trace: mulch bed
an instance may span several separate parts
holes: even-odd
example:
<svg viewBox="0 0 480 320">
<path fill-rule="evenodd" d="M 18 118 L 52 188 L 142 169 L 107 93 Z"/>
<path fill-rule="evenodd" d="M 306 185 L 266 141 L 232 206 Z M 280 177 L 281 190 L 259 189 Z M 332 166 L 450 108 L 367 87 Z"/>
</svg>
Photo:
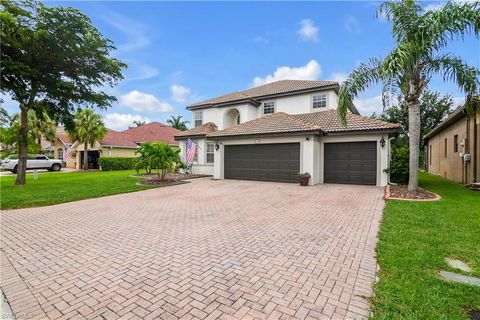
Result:
<svg viewBox="0 0 480 320">
<path fill-rule="evenodd" d="M 386 192 L 386 199 L 399 199 L 410 200 L 429 201 L 438 200 L 439 196 L 426 190 L 420 188 L 414 193 L 409 192 L 406 185 L 388 185 Z"/>
<path fill-rule="evenodd" d="M 170 186 L 182 184 L 189 183 L 188 181 L 184 181 L 186 180 L 198 178 L 209 177 L 208 175 L 194 174 L 171 173 L 167 173 L 164 180 L 158 177 L 157 173 L 153 173 L 149 174 L 137 174 L 133 176 L 137 177 L 146 178 L 136 184 L 143 185 L 168 186 Z"/>
</svg>

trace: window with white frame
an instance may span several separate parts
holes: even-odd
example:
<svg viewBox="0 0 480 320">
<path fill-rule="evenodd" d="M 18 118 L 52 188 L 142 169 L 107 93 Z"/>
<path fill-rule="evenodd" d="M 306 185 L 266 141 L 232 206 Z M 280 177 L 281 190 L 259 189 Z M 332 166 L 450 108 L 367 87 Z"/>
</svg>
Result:
<svg viewBox="0 0 480 320">
<path fill-rule="evenodd" d="M 325 93 L 321 94 L 312 96 L 312 107 L 313 109 L 326 108 L 327 106 L 327 94 Z"/>
<path fill-rule="evenodd" d="M 195 111 L 193 114 L 194 121 L 194 125 L 195 127 L 199 126 L 203 124 L 203 112 L 201 111 Z"/>
<path fill-rule="evenodd" d="M 57 153 L 58 154 L 57 157 L 59 160 L 63 160 L 63 157 L 64 153 L 62 148 L 58 148 Z"/>
<path fill-rule="evenodd" d="M 215 143 L 213 142 L 209 141 L 207 142 L 206 155 L 206 163 L 209 164 L 213 164 L 214 162 L 214 155 Z"/>
<path fill-rule="evenodd" d="M 268 101 L 263 103 L 263 114 L 270 114 L 275 112 L 275 101 Z"/>
</svg>

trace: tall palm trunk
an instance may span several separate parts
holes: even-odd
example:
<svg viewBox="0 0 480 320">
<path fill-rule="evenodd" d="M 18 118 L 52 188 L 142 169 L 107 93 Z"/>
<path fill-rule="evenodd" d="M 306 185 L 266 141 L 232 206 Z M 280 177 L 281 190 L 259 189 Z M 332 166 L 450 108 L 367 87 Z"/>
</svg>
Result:
<svg viewBox="0 0 480 320">
<path fill-rule="evenodd" d="M 25 105 L 21 105 L 20 108 L 21 109 L 20 116 L 20 129 L 18 138 L 19 152 L 19 157 L 17 167 L 16 185 L 25 185 L 26 181 L 26 174 L 27 152 L 28 148 L 27 144 L 28 130 L 28 122 L 27 109 Z"/>
<path fill-rule="evenodd" d="M 409 171 L 408 192 L 416 192 L 418 188 L 418 178 L 420 143 L 420 124 L 421 120 L 420 113 L 420 100 L 419 102 L 420 92 L 419 85 L 411 84 L 409 93 L 407 96 L 406 102 L 408 107 L 409 117 L 408 127 L 409 137 Z"/>
<path fill-rule="evenodd" d="M 83 171 L 88 170 L 88 142 L 85 142 L 84 147 L 84 156 Z"/>
</svg>

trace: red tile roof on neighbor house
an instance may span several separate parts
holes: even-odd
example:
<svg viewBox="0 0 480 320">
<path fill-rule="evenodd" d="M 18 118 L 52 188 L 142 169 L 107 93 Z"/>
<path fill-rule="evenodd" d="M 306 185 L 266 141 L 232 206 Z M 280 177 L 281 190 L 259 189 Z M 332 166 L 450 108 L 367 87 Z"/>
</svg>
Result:
<svg viewBox="0 0 480 320">
<path fill-rule="evenodd" d="M 138 146 L 136 142 L 132 140 L 131 136 L 128 135 L 124 133 L 108 129 L 108 131 L 106 135 L 99 144 L 107 146 L 126 147 L 132 147 L 134 148 Z"/>
<path fill-rule="evenodd" d="M 158 122 L 152 122 L 136 127 L 130 128 L 126 130 L 121 132 L 121 133 L 129 136 L 132 140 L 138 144 L 145 142 L 164 142 L 171 145 L 178 145 L 178 143 L 174 138 L 175 135 L 182 133 L 182 131 Z"/>
<path fill-rule="evenodd" d="M 68 144 L 68 145 L 73 143 L 70 138 L 68 134 L 65 132 L 57 132 L 57 138 L 64 144 Z"/>
</svg>

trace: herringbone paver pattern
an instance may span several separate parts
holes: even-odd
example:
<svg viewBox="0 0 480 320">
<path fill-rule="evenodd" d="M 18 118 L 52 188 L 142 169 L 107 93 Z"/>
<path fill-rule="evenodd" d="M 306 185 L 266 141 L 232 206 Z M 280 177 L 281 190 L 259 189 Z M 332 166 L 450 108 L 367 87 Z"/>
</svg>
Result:
<svg viewBox="0 0 480 320">
<path fill-rule="evenodd" d="M 363 297 L 371 295 L 371 286 L 375 278 L 376 264 L 374 253 L 378 225 L 383 207 L 383 189 L 375 187 L 344 185 L 323 185 L 308 187 L 278 183 L 199 179 L 189 184 L 39 208 L 5 211 L 1 212 L 2 263 L 1 286 L 17 318 L 84 319 L 357 319 L 369 317 L 369 307 Z"/>
</svg>

